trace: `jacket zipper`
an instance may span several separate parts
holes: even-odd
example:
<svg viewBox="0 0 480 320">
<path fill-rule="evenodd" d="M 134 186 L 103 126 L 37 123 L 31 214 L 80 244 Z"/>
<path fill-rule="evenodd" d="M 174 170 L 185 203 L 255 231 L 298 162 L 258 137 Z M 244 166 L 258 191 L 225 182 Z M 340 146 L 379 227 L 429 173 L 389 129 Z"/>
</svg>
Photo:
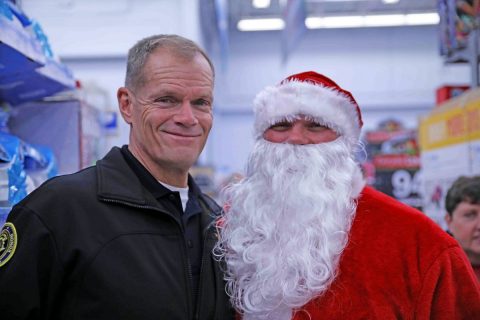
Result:
<svg viewBox="0 0 480 320">
<path fill-rule="evenodd" d="M 147 209 L 166 214 L 175 221 L 181 232 L 182 236 L 181 236 L 183 243 L 184 252 L 183 252 L 187 262 L 186 267 L 186 271 L 189 282 L 188 286 L 192 292 L 193 290 L 192 286 L 193 282 L 193 278 L 192 274 L 191 267 L 188 255 L 186 251 L 186 245 L 184 227 L 182 222 L 179 224 L 176 218 L 169 212 L 158 209 L 157 207 L 145 205 L 138 205 L 127 201 L 117 200 L 105 198 L 100 198 L 100 200 L 107 202 L 113 203 L 117 203 L 129 206 L 135 208 L 143 209 Z M 187 312 L 187 314 L 194 314 L 199 311 L 193 310 L 193 312 Z M 195 307 L 190 300 L 189 307 L 191 308 Z M 202 258 L 201 267 L 203 264 L 203 253 Z M 189 294 L 190 298 L 191 300 L 191 296 Z M 198 300 L 197 303 L 198 305 Z"/>
<path fill-rule="evenodd" d="M 201 276 L 199 283 L 198 289 L 196 295 L 196 309 L 195 320 L 198 320 L 200 316 L 200 306 L 201 308 L 200 299 L 200 295 L 202 288 L 203 280 Z M 206 255 L 209 255 L 209 253 L 206 253 L 206 245 L 208 232 L 208 228 L 204 233 L 203 239 L 203 243 L 202 256 L 200 268 L 200 275 L 202 275 L 202 271 L 203 271 L 206 258 Z"/>
<path fill-rule="evenodd" d="M 186 273 L 188 277 L 189 282 L 189 286 L 191 290 L 194 295 L 190 297 L 196 299 L 198 294 L 199 293 L 194 293 L 193 283 L 193 279 L 191 262 L 189 256 L 187 252 L 185 252 L 186 262 L 187 260 L 186 269 Z M 185 250 L 188 250 L 185 238 L 185 227 L 183 223 L 183 219 L 181 219 L 182 238 Z M 197 312 L 193 303 L 191 303 L 192 309 L 193 309 L 191 313 L 195 318 L 196 311 Z"/>
</svg>

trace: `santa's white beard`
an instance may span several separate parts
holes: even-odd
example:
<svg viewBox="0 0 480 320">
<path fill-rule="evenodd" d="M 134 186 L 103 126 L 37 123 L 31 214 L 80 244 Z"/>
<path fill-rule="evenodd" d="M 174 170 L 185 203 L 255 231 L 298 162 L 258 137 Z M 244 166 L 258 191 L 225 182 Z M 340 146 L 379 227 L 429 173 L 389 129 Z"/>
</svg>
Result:
<svg viewBox="0 0 480 320">
<path fill-rule="evenodd" d="M 271 143 L 261 139 L 256 143 L 249 160 L 246 178 L 239 183 L 233 185 L 223 192 L 224 199 L 229 205 L 220 229 L 220 239 L 215 251 L 226 263 L 227 290 L 235 307 L 243 314 L 245 320 L 255 319 L 290 320 L 294 310 L 301 307 L 313 298 L 324 293 L 335 278 L 340 256 L 346 245 L 349 231 L 356 207 L 355 199 L 363 185 L 359 169 L 352 156 L 351 144 L 339 138 L 332 142 L 315 145 L 299 145 Z"/>
</svg>

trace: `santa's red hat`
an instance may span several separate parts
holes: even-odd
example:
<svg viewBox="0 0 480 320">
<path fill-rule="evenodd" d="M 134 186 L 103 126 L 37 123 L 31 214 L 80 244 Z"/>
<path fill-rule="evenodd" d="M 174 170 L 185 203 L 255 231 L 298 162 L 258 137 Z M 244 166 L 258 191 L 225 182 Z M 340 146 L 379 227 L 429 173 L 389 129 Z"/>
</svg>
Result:
<svg viewBox="0 0 480 320">
<path fill-rule="evenodd" d="M 309 71 L 289 76 L 276 86 L 267 87 L 257 95 L 254 101 L 255 125 L 255 137 L 258 139 L 262 137 L 264 132 L 272 125 L 287 118 L 299 115 L 305 115 L 323 123 L 335 130 L 338 134 L 347 138 L 351 141 L 358 141 L 361 128 L 363 124 L 359 107 L 351 93 L 343 89 L 332 80 L 325 76 L 312 71 Z"/>
</svg>

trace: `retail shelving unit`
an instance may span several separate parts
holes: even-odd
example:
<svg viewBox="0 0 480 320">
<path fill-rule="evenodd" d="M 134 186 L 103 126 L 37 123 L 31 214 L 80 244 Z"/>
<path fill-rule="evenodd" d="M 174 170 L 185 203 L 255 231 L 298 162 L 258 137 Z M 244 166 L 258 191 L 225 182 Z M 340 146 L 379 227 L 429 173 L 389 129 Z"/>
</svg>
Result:
<svg viewBox="0 0 480 320">
<path fill-rule="evenodd" d="M 443 218 L 446 212 L 444 205 L 446 193 L 455 179 L 462 175 L 470 176 L 480 174 L 480 113 L 479 44 L 480 30 L 477 28 L 470 31 L 465 47 L 454 51 L 446 59 L 446 63 L 469 63 L 471 70 L 471 82 L 469 90 L 436 106 L 429 114 L 420 119 L 419 129 L 420 137 L 423 193 L 423 211 L 440 225 L 446 228 Z"/>
<path fill-rule="evenodd" d="M 63 90 L 73 89 L 76 85 L 72 75 L 65 66 L 43 54 L 41 46 L 25 29 L 0 15 L 0 101 L 6 102 L 13 106 L 26 102 L 33 101 L 52 95 Z"/>
<path fill-rule="evenodd" d="M 456 50 L 446 57 L 445 62 L 448 63 L 469 63 L 471 68 L 471 88 L 480 87 L 479 67 L 480 61 L 480 51 L 479 47 L 480 43 L 480 29 L 476 28 L 469 33 L 468 38 L 467 45 L 463 48 Z"/>
<path fill-rule="evenodd" d="M 8 125 L 4 130 L 30 144 L 37 144 L 49 147 L 53 152 L 57 161 L 59 174 L 72 173 L 95 162 L 97 157 L 96 146 L 101 138 L 101 127 L 99 119 L 99 111 L 83 101 L 75 91 L 76 82 L 72 74 L 65 65 L 48 55 L 41 43 L 36 39 L 34 34 L 18 21 L 7 16 L 0 14 L 0 105 L 4 114 L 8 110 Z M 6 199 L 0 199 L 0 226 L 8 210 L 8 190 Z"/>
</svg>

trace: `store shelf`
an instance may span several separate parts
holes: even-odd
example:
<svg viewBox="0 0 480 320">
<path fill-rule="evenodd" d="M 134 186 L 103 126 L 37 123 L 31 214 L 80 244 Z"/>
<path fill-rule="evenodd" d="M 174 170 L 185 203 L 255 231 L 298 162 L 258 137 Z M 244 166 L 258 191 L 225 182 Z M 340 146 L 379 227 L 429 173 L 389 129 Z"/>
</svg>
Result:
<svg viewBox="0 0 480 320">
<path fill-rule="evenodd" d="M 0 78 L 12 74 L 20 73 L 26 71 L 35 69 L 45 65 L 46 57 L 43 55 L 41 47 L 39 43 L 34 41 L 33 40 L 26 30 L 4 17 L 0 15 L 0 55 L 3 59 L 0 63 Z"/>
<path fill-rule="evenodd" d="M 87 166 L 94 164 L 96 160 L 100 158 L 98 147 L 102 140 L 102 129 L 99 120 L 99 111 L 81 100 L 71 100 L 67 101 L 48 101 L 26 103 L 16 108 L 9 121 L 10 133 L 31 144 L 51 147 L 57 161 L 59 174 L 67 174 L 75 172 Z"/>
<path fill-rule="evenodd" d="M 464 48 L 458 49 L 452 52 L 446 57 L 445 62 L 449 64 L 458 63 L 466 63 L 470 64 L 471 72 L 471 86 L 472 88 L 480 86 L 480 76 L 479 72 L 480 58 L 480 30 L 477 28 L 470 31 Z"/>
<path fill-rule="evenodd" d="M 471 56 L 470 58 L 471 55 L 468 49 L 464 48 L 451 53 L 444 61 L 448 64 L 467 63 L 469 63 Z"/>
<path fill-rule="evenodd" d="M 0 101 L 4 101 L 9 103 L 14 106 L 22 103 L 41 99 L 45 97 L 50 96 L 64 90 L 75 88 L 75 81 L 70 71 L 62 64 L 54 60 L 45 57 L 39 43 L 33 39 L 25 29 L 4 17 L 0 16 L 0 58 Z"/>
<path fill-rule="evenodd" d="M 46 65 L 36 70 L 29 72 L 24 72 L 9 76 L 4 78 L 0 78 L 0 100 L 6 101 L 12 105 L 15 106 L 22 103 L 41 99 L 67 89 L 72 89 L 75 87 L 75 83 L 73 79 L 68 77 L 67 71 L 59 64 L 54 61 L 48 61 Z"/>
</svg>

